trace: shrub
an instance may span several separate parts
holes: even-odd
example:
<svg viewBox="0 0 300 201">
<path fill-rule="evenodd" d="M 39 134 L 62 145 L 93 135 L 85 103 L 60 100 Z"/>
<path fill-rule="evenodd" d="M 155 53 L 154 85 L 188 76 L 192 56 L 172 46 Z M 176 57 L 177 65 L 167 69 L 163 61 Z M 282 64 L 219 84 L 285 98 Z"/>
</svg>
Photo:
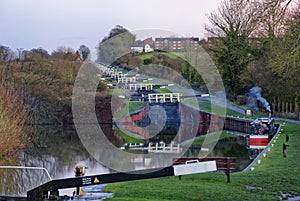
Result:
<svg viewBox="0 0 300 201">
<path fill-rule="evenodd" d="M 0 164 L 7 160 L 11 159 L 18 154 L 20 150 L 24 148 L 28 142 L 29 138 L 29 126 L 26 124 L 30 122 L 29 108 L 16 96 L 13 90 L 8 88 L 3 82 L 0 82 Z"/>
</svg>

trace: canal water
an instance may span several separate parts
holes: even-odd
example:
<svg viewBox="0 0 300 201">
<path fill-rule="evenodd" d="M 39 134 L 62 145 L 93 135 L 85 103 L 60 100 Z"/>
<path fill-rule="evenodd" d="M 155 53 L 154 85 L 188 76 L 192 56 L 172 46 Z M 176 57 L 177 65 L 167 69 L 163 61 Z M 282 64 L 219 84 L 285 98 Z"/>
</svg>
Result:
<svg viewBox="0 0 300 201">
<path fill-rule="evenodd" d="M 57 179 L 74 177 L 74 169 L 76 164 L 79 163 L 84 165 L 88 168 L 86 175 L 109 173 L 110 170 L 97 161 L 92 157 L 91 157 L 82 144 L 76 133 L 76 129 L 73 127 L 67 127 L 67 128 L 51 126 L 39 126 L 37 129 L 37 134 L 38 138 L 35 139 L 33 145 L 23 152 L 20 157 L 20 166 L 37 167 L 43 167 L 47 169 L 52 179 Z M 22 169 L 0 169 L 0 194 L 13 195 L 26 195 L 27 191 L 50 180 L 47 174 L 44 170 L 36 170 L 32 169 L 28 170 Z M 100 200 L 103 198 L 113 196 L 110 194 L 102 193 L 103 184 L 98 186 L 86 188 L 87 200 Z M 72 189 L 61 190 L 60 195 L 67 195 L 71 196 L 75 190 L 74 188 Z M 91 198 L 90 194 L 95 198 L 96 199 Z"/>
<path fill-rule="evenodd" d="M 38 138 L 35 139 L 33 145 L 23 152 L 20 157 L 21 159 L 19 166 L 42 167 L 46 168 L 53 179 L 58 179 L 63 178 L 74 177 L 74 168 L 77 163 L 80 163 L 88 167 L 86 175 L 102 174 L 112 172 L 109 168 L 104 167 L 100 162 L 96 160 L 88 153 L 77 135 L 75 127 L 38 126 L 37 129 L 37 134 Z M 27 191 L 45 182 L 50 181 L 45 171 L 39 170 L 0 169 L 0 194 L 13 195 L 26 195 Z M 241 170 L 247 166 L 251 161 L 251 157 L 247 148 L 246 137 L 236 136 L 226 139 L 220 140 L 215 146 L 208 156 L 209 157 L 237 157 L 237 162 L 238 170 Z M 105 185 L 97 185 L 99 186 L 83 187 L 87 194 L 87 195 L 79 198 L 75 198 L 75 200 L 101 200 L 107 197 L 114 196 L 110 193 L 103 193 L 102 190 Z M 195 157 L 199 152 L 199 147 L 195 147 L 191 146 L 186 152 L 184 156 L 191 157 Z M 61 195 L 72 195 L 75 189 L 67 189 L 59 191 Z M 145 158 L 140 161 L 133 161 L 135 169 L 140 169 L 141 161 L 145 162 Z M 118 144 L 123 143 L 117 138 L 112 138 L 115 140 L 114 144 Z M 107 129 L 112 129 L 111 125 L 106 125 Z M 163 132 L 159 135 L 163 136 Z M 170 135 L 169 131 L 167 134 Z"/>
</svg>

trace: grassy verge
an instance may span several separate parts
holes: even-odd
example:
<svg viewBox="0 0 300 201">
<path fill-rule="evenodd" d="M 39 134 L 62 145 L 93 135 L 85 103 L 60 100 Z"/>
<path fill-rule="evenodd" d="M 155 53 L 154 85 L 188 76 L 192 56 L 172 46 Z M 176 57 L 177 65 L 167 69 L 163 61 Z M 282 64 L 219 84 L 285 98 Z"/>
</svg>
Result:
<svg viewBox="0 0 300 201">
<path fill-rule="evenodd" d="M 212 104 L 211 101 L 205 100 L 199 98 L 197 99 L 198 105 L 198 109 L 195 105 L 195 100 L 191 99 L 184 99 L 183 103 L 184 102 L 187 105 L 200 110 L 203 111 L 208 112 L 212 112 L 212 107 L 211 109 Z M 242 118 L 251 118 L 246 116 L 237 112 L 226 107 L 226 115 L 228 116 L 232 116 Z M 222 111 L 218 113 L 221 114 L 222 114 L 225 109 L 225 108 L 217 104 L 214 104 L 214 110 L 215 112 Z"/>
<path fill-rule="evenodd" d="M 133 143 L 142 143 L 145 141 L 142 139 L 136 138 L 129 135 L 125 133 L 120 130 L 117 130 L 116 132 L 125 142 L 126 143 L 130 144 L 129 143 L 135 144 Z"/>
<path fill-rule="evenodd" d="M 143 108 L 144 106 L 145 108 L 145 103 L 137 101 L 126 101 L 123 107 L 118 112 L 118 114 L 115 114 L 115 117 L 122 117 L 129 114 L 139 110 Z"/>
<path fill-rule="evenodd" d="M 293 194 L 300 195 L 300 162 L 299 158 L 300 154 L 300 125 L 288 123 L 283 127 L 282 133 L 271 148 L 266 157 L 261 159 L 261 164 L 256 164 L 253 171 L 233 173 L 231 177 L 231 183 L 226 183 L 226 175 L 219 173 L 208 173 L 183 176 L 181 181 L 174 177 L 170 177 L 118 183 L 110 184 L 105 187 L 105 191 L 114 192 L 114 197 L 108 200 L 128 201 L 137 200 L 154 200 L 158 201 L 175 200 L 252 200 L 278 200 L 281 192 L 286 193 L 287 192 Z M 290 142 L 287 151 L 287 158 L 283 158 L 282 153 L 282 144 L 285 139 L 285 134 L 289 134 Z M 251 186 L 253 189 L 247 189 L 246 186 Z"/>
<path fill-rule="evenodd" d="M 211 136 L 210 137 L 209 139 L 217 139 L 218 136 L 218 140 L 221 140 L 232 137 L 236 137 L 237 136 L 233 134 L 228 132 L 222 132 L 221 135 L 219 133 L 215 133 L 209 134 L 207 134 Z M 197 138 L 193 141 L 192 146 L 201 146 L 206 138 L 207 136 L 206 134 L 205 136 L 201 136 Z M 208 141 L 207 143 L 209 143 Z M 215 136 L 217 137 L 214 137 Z"/>
<path fill-rule="evenodd" d="M 151 58 L 156 56 L 159 55 L 164 55 L 172 59 L 179 58 L 177 57 L 183 54 L 179 52 L 152 52 L 150 53 L 144 54 L 139 56 L 139 59 L 143 60 L 147 59 L 151 59 Z"/>
<path fill-rule="evenodd" d="M 173 93 L 170 89 L 166 88 L 160 88 L 156 90 L 158 93 Z"/>
<path fill-rule="evenodd" d="M 120 95 L 124 95 L 124 90 L 122 89 L 108 89 L 107 91 L 107 95 L 112 95 L 116 96 Z"/>
</svg>

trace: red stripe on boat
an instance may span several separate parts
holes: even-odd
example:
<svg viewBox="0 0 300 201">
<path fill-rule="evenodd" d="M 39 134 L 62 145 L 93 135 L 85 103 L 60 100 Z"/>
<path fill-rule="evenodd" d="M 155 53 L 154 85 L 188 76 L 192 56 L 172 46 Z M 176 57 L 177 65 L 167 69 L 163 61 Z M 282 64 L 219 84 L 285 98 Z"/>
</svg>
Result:
<svg viewBox="0 0 300 201">
<path fill-rule="evenodd" d="M 257 138 L 253 136 L 251 136 L 250 139 L 250 145 L 254 145 L 267 146 L 269 141 L 268 139 L 268 135 L 266 138 L 257 137 Z"/>
</svg>

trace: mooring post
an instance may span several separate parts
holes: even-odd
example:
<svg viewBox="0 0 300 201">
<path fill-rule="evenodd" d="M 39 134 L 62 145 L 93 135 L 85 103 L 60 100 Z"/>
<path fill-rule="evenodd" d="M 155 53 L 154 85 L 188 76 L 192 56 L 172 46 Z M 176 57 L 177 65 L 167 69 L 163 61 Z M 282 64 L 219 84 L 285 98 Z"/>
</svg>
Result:
<svg viewBox="0 0 300 201">
<path fill-rule="evenodd" d="M 283 144 L 283 149 L 282 154 L 283 152 L 283 157 L 287 157 L 286 150 L 287 145 L 284 143 Z"/>
</svg>

